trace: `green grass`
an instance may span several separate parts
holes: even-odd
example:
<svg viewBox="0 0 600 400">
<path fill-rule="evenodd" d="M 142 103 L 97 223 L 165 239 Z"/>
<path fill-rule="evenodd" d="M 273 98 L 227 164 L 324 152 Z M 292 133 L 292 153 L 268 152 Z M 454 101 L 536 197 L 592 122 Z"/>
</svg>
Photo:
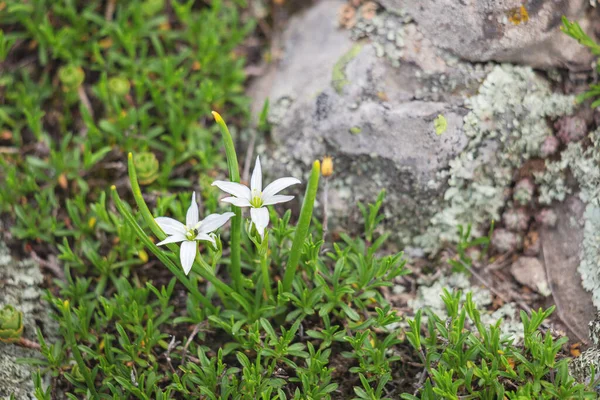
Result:
<svg viewBox="0 0 600 400">
<path fill-rule="evenodd" d="M 42 257 L 57 255 L 66 277 L 51 283 L 45 296 L 63 339 L 49 344 L 38 330 L 41 358 L 21 360 L 35 367 L 36 399 L 50 399 L 55 391 L 73 399 L 249 399 L 410 398 L 432 399 L 453 398 L 567 398 L 590 395 L 588 387 L 574 383 L 558 350 L 564 342 L 538 332 L 549 311 L 523 315 L 525 343 L 519 346 L 500 336 L 498 326 L 483 326 L 473 302 L 459 303 L 460 294 L 444 294 L 450 320 L 429 314 L 427 323 L 421 323 L 421 311 L 412 319 L 404 320 L 386 299 L 381 289 L 395 285 L 394 280 L 409 273 L 402 254 L 385 251 L 389 234 L 380 229 L 386 192 L 360 208 L 365 226 L 362 233 L 325 243 L 318 219 L 312 214 L 320 183 L 318 161 L 300 179 L 308 185 L 299 217 L 271 210 L 271 223 L 263 241 L 254 234 L 237 209 L 233 229 L 221 229 L 214 247 L 203 242 L 190 275 L 182 273 L 177 244 L 159 248 L 154 244 L 165 237 L 152 218 L 165 215 L 183 221 L 194 189 L 201 200 L 201 215 L 227 211 L 211 181 L 218 179 L 240 179 L 234 143 L 222 119 L 214 123 L 210 112 L 217 109 L 238 131 L 249 123 L 241 45 L 254 29 L 243 1 L 161 1 L 5 0 L 0 3 L 0 174 L 4 183 L 0 195 L 0 217 L 9 224 L 14 251 L 34 250 Z M 488 248 L 486 238 L 471 240 L 469 229 L 461 232 L 460 263 L 469 264 L 468 247 Z M 12 340 L 22 332 L 3 316 L 0 331 Z M 45 388 L 43 376 L 50 376 L 53 387 Z M 264 114 L 259 129 L 268 130 Z"/>
</svg>

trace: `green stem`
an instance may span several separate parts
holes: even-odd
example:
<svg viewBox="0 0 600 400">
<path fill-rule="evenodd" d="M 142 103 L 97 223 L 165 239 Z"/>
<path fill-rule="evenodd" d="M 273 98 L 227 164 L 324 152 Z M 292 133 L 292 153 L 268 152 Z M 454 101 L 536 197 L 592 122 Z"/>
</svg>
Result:
<svg viewBox="0 0 600 400">
<path fill-rule="evenodd" d="M 91 393 L 94 399 L 99 399 L 99 396 L 95 388 L 95 384 L 90 371 L 84 361 L 76 341 L 73 325 L 69 302 L 65 301 L 60 307 L 65 321 L 67 330 L 66 335 L 73 355 L 81 373 L 82 374 Z"/>
<path fill-rule="evenodd" d="M 243 292 L 243 278 L 241 268 L 241 243 L 242 221 L 242 212 L 241 208 L 232 205 L 231 210 L 236 214 L 231 220 L 231 241 L 230 246 L 231 252 L 230 259 L 231 257 L 230 271 L 235 287 L 238 292 Z M 218 112 L 213 111 L 212 114 L 220 128 L 226 153 L 229 176 L 231 182 L 240 183 L 240 178 L 239 167 L 235 147 L 229 130 L 225 122 Z"/>
<path fill-rule="evenodd" d="M 313 164 L 311 173 L 307 187 L 298 223 L 296 229 L 289 258 L 287 263 L 283 281 L 283 290 L 288 293 L 291 289 L 292 285 L 300 258 L 303 246 L 309 231 L 313 210 L 318 188 L 320 173 L 320 163 L 317 159 Z"/>
<path fill-rule="evenodd" d="M 132 215 L 127 209 L 120 198 L 114 185 L 111 189 L 113 200 L 119 212 L 125 219 L 133 229 L 137 236 L 148 249 L 169 269 L 184 286 L 188 289 L 190 293 L 195 299 L 213 312 L 215 311 L 215 308 L 209 300 L 200 293 L 196 285 L 192 284 L 191 280 L 186 276 L 182 269 L 177 266 L 151 241 Z M 160 233 L 163 238 L 165 236 L 161 229 Z"/>
<path fill-rule="evenodd" d="M 264 289 L 267 297 L 267 301 L 269 301 L 273 298 L 272 295 L 271 283 L 269 271 L 268 255 L 268 232 L 265 236 L 261 245 L 263 249 L 260 249 L 261 261 L 261 271 L 263 282 Z"/>
</svg>

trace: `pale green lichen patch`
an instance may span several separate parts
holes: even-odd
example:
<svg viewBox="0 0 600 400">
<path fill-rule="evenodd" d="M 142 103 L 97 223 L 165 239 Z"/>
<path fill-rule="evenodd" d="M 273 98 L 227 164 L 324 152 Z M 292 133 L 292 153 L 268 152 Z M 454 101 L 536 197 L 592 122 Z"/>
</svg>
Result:
<svg viewBox="0 0 600 400">
<path fill-rule="evenodd" d="M 342 93 L 344 87 L 350 82 L 347 78 L 345 70 L 347 65 L 359 54 L 362 48 L 362 45 L 357 43 L 353 45 L 351 49 L 343 55 L 335 64 L 332 71 L 332 84 L 335 90 L 338 94 Z"/>
<path fill-rule="evenodd" d="M 361 16 L 351 30 L 351 37 L 355 40 L 366 38 L 370 39 L 373 46 L 378 57 L 387 59 L 393 66 L 398 67 L 404 54 L 405 40 L 405 25 L 409 23 L 412 19 L 402 9 L 397 12 L 392 12 L 382 9 L 372 18 L 365 18 Z"/>
<path fill-rule="evenodd" d="M 442 242 L 455 242 L 457 225 L 473 224 L 475 236 L 485 233 L 480 228 L 500 218 L 500 213 L 507 203 L 515 171 L 529 159 L 540 156 L 540 150 L 545 138 L 554 134 L 548 120 L 572 113 L 575 106 L 575 97 L 553 93 L 548 82 L 539 76 L 529 67 L 502 65 L 494 68 L 483 82 L 477 95 L 467 100 L 467 105 L 471 110 L 464 119 L 464 133 L 470 138 L 467 147 L 457 158 L 450 162 L 450 169 L 439 174 L 439 181 L 447 179 L 449 187 L 445 193 L 442 209 L 432 218 L 430 227 L 425 234 L 417 238 L 417 243 L 428 251 L 436 251 Z"/>
</svg>

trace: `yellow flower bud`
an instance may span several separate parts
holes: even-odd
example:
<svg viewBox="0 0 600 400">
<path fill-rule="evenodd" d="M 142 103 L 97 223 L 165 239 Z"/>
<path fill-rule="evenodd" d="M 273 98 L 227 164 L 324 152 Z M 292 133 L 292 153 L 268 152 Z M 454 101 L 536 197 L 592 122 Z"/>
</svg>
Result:
<svg viewBox="0 0 600 400">
<path fill-rule="evenodd" d="M 149 258 L 149 257 L 146 251 L 142 249 L 138 251 L 138 256 L 142 262 L 147 263 Z"/>
<path fill-rule="evenodd" d="M 331 157 L 327 156 L 325 156 L 322 163 L 321 168 L 321 172 L 322 176 L 327 177 L 331 176 L 333 173 L 333 162 Z"/>
</svg>

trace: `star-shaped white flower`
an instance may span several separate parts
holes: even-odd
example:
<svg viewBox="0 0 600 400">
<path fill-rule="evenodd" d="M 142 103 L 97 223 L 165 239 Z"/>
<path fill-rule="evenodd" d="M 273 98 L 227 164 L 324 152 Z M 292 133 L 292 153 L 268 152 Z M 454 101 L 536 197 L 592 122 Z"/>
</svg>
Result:
<svg viewBox="0 0 600 400">
<path fill-rule="evenodd" d="M 195 199 L 195 191 L 192 196 L 191 204 L 187 211 L 185 225 L 177 220 L 167 217 L 162 217 L 154 218 L 160 228 L 169 236 L 157 244 L 158 246 L 170 243 L 177 243 L 181 242 L 180 254 L 180 258 L 182 266 L 186 275 L 189 274 L 196 256 L 197 249 L 197 245 L 196 241 L 208 241 L 215 245 L 214 234 L 210 236 L 210 233 L 221 227 L 235 214 L 231 212 L 220 214 L 211 214 L 201 221 L 199 221 L 199 213 L 198 206 Z"/>
<path fill-rule="evenodd" d="M 216 186 L 225 192 L 234 196 L 232 197 L 227 197 L 221 200 L 239 207 L 250 207 L 251 219 L 261 237 L 264 238 L 264 231 L 269 223 L 269 213 L 266 206 L 286 202 L 292 200 L 295 196 L 278 195 L 279 192 L 292 185 L 302 183 L 298 179 L 290 177 L 281 178 L 274 181 L 262 190 L 262 172 L 259 158 L 257 155 L 255 167 L 252 174 L 250 188 L 239 183 L 224 181 L 215 181 L 212 185 Z"/>
</svg>

